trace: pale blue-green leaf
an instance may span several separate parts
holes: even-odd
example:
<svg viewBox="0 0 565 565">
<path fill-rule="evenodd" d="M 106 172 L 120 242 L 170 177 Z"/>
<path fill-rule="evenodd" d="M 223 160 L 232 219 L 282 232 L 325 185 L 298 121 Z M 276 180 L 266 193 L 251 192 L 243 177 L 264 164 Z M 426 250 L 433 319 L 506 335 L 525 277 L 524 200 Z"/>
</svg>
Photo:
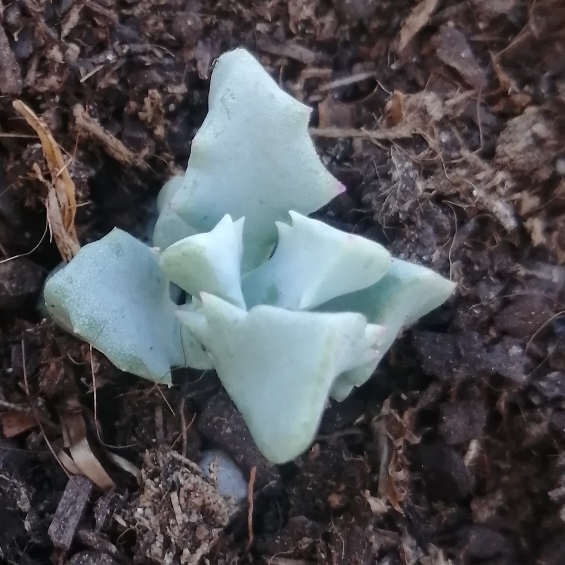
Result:
<svg viewBox="0 0 565 565">
<path fill-rule="evenodd" d="M 47 310 L 56 322 L 67 328 L 72 328 L 73 332 L 102 352 L 117 368 L 160 383 L 170 383 L 170 367 L 185 364 L 180 334 L 180 325 L 174 314 L 175 306 L 169 298 L 169 283 L 159 268 L 158 259 L 151 249 L 125 232 L 116 229 L 100 240 L 85 246 L 69 264 L 51 277 L 45 286 L 44 295 Z"/>
<path fill-rule="evenodd" d="M 157 198 L 157 209 L 159 213 L 153 232 L 153 245 L 161 250 L 164 250 L 171 245 L 184 238 L 197 233 L 195 229 L 182 220 L 171 208 L 171 202 L 174 196 L 182 186 L 184 181 L 184 176 L 174 176 L 163 186 Z"/>
<path fill-rule="evenodd" d="M 282 463 L 292 460 L 306 450 L 313 440 L 334 378 L 362 357 L 381 330 L 377 328 L 368 328 L 364 316 L 352 313 L 327 314 L 308 312 L 295 312 L 271 306 L 258 306 L 247 312 L 211 295 L 202 294 L 203 309 L 208 327 L 199 322 L 194 323 L 191 316 L 178 315 L 202 342 L 211 356 L 222 384 L 242 414 L 257 445 L 267 459 L 275 463 Z"/>
<path fill-rule="evenodd" d="M 329 312 L 338 312 L 349 311 L 363 313 L 370 323 L 377 324 L 385 327 L 385 332 L 378 345 L 378 355 L 371 361 L 362 363 L 358 366 L 347 371 L 337 379 L 331 393 L 334 398 L 340 400 L 346 397 L 354 386 L 360 386 L 370 377 L 381 359 L 397 337 L 402 328 L 413 324 L 421 317 L 443 304 L 452 294 L 456 285 L 428 268 L 393 258 L 390 270 L 382 279 L 372 286 L 356 292 L 336 298 L 320 306 L 318 311 Z"/>
<path fill-rule="evenodd" d="M 241 287 L 241 263 L 243 252 L 242 234 L 244 223 L 243 217 L 234 223 L 230 216 L 226 215 L 210 232 L 195 235 L 185 238 L 170 246 L 161 254 L 160 266 L 170 280 L 192 296 L 198 297 L 203 292 L 215 295 L 241 308 L 245 308 Z"/>
<path fill-rule="evenodd" d="M 202 343 L 188 325 L 181 324 L 180 329 L 181 345 L 183 354 L 183 358 L 191 362 L 184 365 L 199 370 L 210 370 L 214 368 L 212 361 Z M 201 302 L 197 299 L 193 298 L 191 301 L 184 305 L 177 307 L 175 314 L 180 323 L 179 314 L 186 316 L 191 316 L 193 325 L 200 323 L 202 326 L 206 326 L 206 320 L 201 308 Z"/>
<path fill-rule="evenodd" d="M 270 304 L 294 310 L 311 309 L 332 299 L 373 285 L 386 274 L 391 264 L 391 255 L 381 245 L 363 237 L 344 232 L 317 220 L 312 219 L 291 211 L 292 226 L 282 223 L 277 223 L 279 239 L 274 255 L 265 263 L 246 275 L 243 280 L 243 290 L 246 302 L 249 308 L 258 304 Z"/>
<path fill-rule="evenodd" d="M 255 58 L 242 48 L 220 56 L 211 77 L 208 115 L 193 141 L 183 187 L 173 196 L 172 207 L 183 220 L 199 232 L 210 231 L 227 213 L 235 220 L 245 216 L 243 272 L 247 272 L 268 258 L 277 236 L 275 221 L 288 219 L 288 211 L 293 210 L 306 215 L 322 207 L 344 189 L 341 184 L 325 169 L 316 152 L 307 130 L 311 109 L 298 102 L 282 90 Z"/>
<path fill-rule="evenodd" d="M 174 196 L 182 186 L 184 181 L 184 175 L 175 175 L 166 182 L 161 189 L 157 197 L 156 203 L 157 209 L 159 213 L 170 206 L 171 201 Z"/>
</svg>

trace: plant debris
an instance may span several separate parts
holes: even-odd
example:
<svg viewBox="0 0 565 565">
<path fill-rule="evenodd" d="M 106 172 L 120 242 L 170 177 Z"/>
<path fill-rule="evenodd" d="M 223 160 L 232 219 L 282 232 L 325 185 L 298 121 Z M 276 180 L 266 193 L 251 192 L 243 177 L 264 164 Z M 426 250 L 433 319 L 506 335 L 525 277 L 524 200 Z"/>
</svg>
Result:
<svg viewBox="0 0 565 565">
<path fill-rule="evenodd" d="M 132 503 L 122 518 L 127 523 L 135 524 L 138 535 L 136 552 L 158 563 L 170 563 L 173 558 L 183 565 L 195 565 L 219 543 L 223 530 L 238 509 L 232 501 L 221 496 L 213 484 L 206 479 L 199 468 L 193 463 L 172 451 L 166 449 L 146 454 L 144 465 L 141 472 L 141 493 Z"/>
</svg>

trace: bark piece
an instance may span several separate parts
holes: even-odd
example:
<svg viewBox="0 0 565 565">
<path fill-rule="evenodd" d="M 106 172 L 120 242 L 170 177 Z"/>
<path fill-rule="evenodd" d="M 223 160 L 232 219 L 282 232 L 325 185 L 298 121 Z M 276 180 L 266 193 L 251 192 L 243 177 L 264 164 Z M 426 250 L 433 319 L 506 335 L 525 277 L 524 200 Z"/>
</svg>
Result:
<svg viewBox="0 0 565 565">
<path fill-rule="evenodd" d="M 48 534 L 54 546 L 65 550 L 69 550 L 92 490 L 92 483 L 89 479 L 79 476 L 75 476 L 70 478 L 58 506 L 48 531 Z"/>
</svg>

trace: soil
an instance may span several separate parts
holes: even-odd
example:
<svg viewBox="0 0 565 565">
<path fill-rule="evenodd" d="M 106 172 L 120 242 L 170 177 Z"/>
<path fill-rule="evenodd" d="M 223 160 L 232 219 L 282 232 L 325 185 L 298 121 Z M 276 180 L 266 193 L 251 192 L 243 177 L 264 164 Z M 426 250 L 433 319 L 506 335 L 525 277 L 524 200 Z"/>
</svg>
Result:
<svg viewBox="0 0 565 565">
<path fill-rule="evenodd" d="M 435 565 L 565 564 L 565 308 L 565 6 L 561 0 L 271 0 L 264 2 L 245 0 L 14 0 L 2 3 L 0 35 L 0 503 L 0 556 L 8 563 L 196 563 L 201 556 L 212 563 Z M 253 51 L 289 93 L 313 107 L 312 134 L 325 164 L 347 187 L 348 191 L 316 215 L 335 225 L 384 243 L 396 256 L 426 264 L 459 283 L 456 297 L 403 334 L 371 380 L 343 403 L 328 406 L 316 444 L 296 462 L 274 469 L 257 453 L 239 416 L 213 374 L 178 374 L 171 389 L 160 388 L 117 371 L 99 354 L 42 319 L 35 306 L 45 277 L 62 259 L 48 229 L 45 202 L 54 185 L 37 136 L 11 104 L 18 98 L 39 114 L 61 149 L 77 194 L 76 232 L 81 245 L 97 239 L 116 226 L 145 239 L 159 187 L 186 166 L 192 139 L 206 113 L 208 83 L 214 58 L 237 45 Z M 249 479 L 249 499 L 238 511 L 223 500 L 193 464 L 206 447 L 221 447 L 233 457 Z M 89 479 L 67 477 L 73 469 Z"/>
</svg>

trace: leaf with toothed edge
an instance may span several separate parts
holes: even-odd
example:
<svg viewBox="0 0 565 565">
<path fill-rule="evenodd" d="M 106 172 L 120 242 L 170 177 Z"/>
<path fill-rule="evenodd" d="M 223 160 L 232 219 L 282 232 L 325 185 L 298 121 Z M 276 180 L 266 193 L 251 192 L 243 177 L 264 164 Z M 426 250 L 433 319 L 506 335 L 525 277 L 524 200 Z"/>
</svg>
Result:
<svg viewBox="0 0 565 565">
<path fill-rule="evenodd" d="M 168 247 L 161 255 L 160 266 L 170 280 L 192 296 L 199 296 L 200 292 L 205 292 L 213 294 L 241 308 L 246 308 L 241 288 L 241 262 L 243 253 L 242 234 L 244 223 L 244 217 L 234 223 L 228 214 L 209 232 L 195 235 L 183 239 Z"/>
<path fill-rule="evenodd" d="M 289 309 L 302 310 L 311 309 L 338 296 L 356 291 L 375 284 L 389 269 L 392 260 L 389 252 L 380 245 L 366 238 L 341 231 L 326 224 L 291 211 L 292 226 L 277 222 L 279 237 L 275 252 L 269 260 L 245 276 L 243 280 L 244 295 L 248 307 L 260 304 L 271 304 Z"/>
<path fill-rule="evenodd" d="M 209 110 L 204 122 L 193 141 L 183 187 L 172 198 L 171 209 L 185 222 L 200 232 L 211 231 L 226 213 L 236 220 L 245 216 L 243 273 L 247 272 L 267 259 L 276 241 L 276 221 L 287 221 L 289 209 L 302 214 L 308 214 L 320 208 L 344 190 L 343 186 L 325 169 L 308 134 L 308 125 L 311 109 L 299 102 L 283 91 L 253 56 L 243 49 L 237 49 L 221 56 L 216 63 L 211 79 L 209 99 Z"/>
<path fill-rule="evenodd" d="M 443 304 L 452 294 L 456 285 L 428 268 L 393 258 L 391 267 L 385 276 L 372 286 L 356 292 L 338 297 L 318 307 L 317 310 L 323 312 L 334 312 L 353 311 L 365 315 L 370 323 L 378 324 L 385 327 L 386 331 L 381 340 L 379 348 L 379 355 L 372 361 L 347 372 L 337 380 L 332 391 L 332 396 L 338 400 L 342 400 L 347 397 L 353 388 L 362 384 L 369 378 L 398 335 L 402 328 L 413 324 L 420 318 Z"/>
</svg>

